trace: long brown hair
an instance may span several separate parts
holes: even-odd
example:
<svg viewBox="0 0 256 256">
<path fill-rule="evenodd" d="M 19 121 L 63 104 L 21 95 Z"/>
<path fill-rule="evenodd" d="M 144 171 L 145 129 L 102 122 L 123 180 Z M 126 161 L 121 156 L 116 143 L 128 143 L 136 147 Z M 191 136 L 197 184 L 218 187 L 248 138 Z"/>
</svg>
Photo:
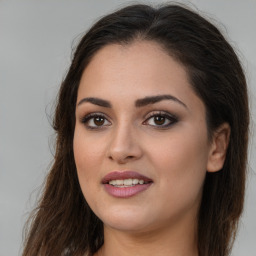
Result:
<svg viewBox="0 0 256 256">
<path fill-rule="evenodd" d="M 80 189 L 73 154 L 73 139 L 75 123 L 75 107 L 78 88 L 82 73 L 93 56 L 103 47 L 112 43 L 129 44 L 138 39 L 152 41 L 159 43 L 167 53 L 173 57 L 185 67 L 194 90 L 206 105 L 208 131 L 210 139 L 217 127 L 224 122 L 228 122 L 231 128 L 230 141 L 223 169 L 215 173 L 207 173 L 204 185 L 203 195 L 198 217 L 198 250 L 200 256 L 228 256 L 236 233 L 238 221 L 243 209 L 247 155 L 248 128 L 249 120 L 246 81 L 241 65 L 233 49 L 216 27 L 198 14 L 188 8 L 175 4 L 169 4 L 156 8 L 146 5 L 134 5 L 126 7 L 102 18 L 84 35 L 76 49 L 71 66 L 60 88 L 53 126 L 56 132 L 56 149 L 54 162 L 47 179 L 41 199 L 32 215 L 28 226 L 23 256 L 69 255 L 80 256 L 85 254 L 92 255 L 104 244 L 103 229 L 103 223 L 97 218 L 88 205 Z"/>
</svg>

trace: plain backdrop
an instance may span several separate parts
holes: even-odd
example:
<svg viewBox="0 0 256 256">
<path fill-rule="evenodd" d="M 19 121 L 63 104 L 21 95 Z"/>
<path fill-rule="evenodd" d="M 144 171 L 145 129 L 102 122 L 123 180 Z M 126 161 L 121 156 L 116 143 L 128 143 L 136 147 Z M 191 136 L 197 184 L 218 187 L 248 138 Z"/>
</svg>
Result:
<svg viewBox="0 0 256 256">
<path fill-rule="evenodd" d="M 29 213 L 34 207 L 37 194 L 51 163 L 53 157 L 51 152 L 54 133 L 50 124 L 56 93 L 70 63 L 72 47 L 86 30 L 101 16 L 134 1 L 106 0 L 68 0 L 30 0 L 0 0 L 0 256 L 12 256 L 21 255 L 22 241 L 22 229 Z M 256 61 L 256 0 L 194 0 L 192 1 L 180 1 L 196 8 L 220 28 L 237 52 L 243 64 L 247 76 L 252 117 L 251 134 L 249 150 L 249 167 L 245 211 L 241 222 L 240 229 L 233 251 L 232 256 L 256 256 L 256 180 L 255 139 L 253 135 L 255 129 L 253 125 L 256 115 L 255 87 L 256 77 L 255 71 Z M 162 3 L 159 1 L 144 1 L 144 3 Z"/>
</svg>

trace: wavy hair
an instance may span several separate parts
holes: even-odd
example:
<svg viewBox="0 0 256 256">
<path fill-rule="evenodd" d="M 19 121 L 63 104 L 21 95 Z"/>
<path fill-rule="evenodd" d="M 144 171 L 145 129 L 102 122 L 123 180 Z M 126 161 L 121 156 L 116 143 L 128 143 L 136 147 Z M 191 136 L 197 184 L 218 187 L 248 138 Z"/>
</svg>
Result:
<svg viewBox="0 0 256 256">
<path fill-rule="evenodd" d="M 216 27 L 200 15 L 184 6 L 173 4 L 162 5 L 158 7 L 140 4 L 125 7 L 102 18 L 83 36 L 74 53 L 70 68 L 60 88 L 53 125 L 56 135 L 56 149 L 54 161 L 46 181 L 42 196 L 27 225 L 27 231 L 23 256 L 73 255 L 72 256 L 92 255 L 101 247 L 104 242 L 102 221 L 94 214 L 88 205 L 81 191 L 78 180 L 73 151 L 73 141 L 75 122 L 75 108 L 79 83 L 84 70 L 94 55 L 103 47 L 110 44 L 117 44 L 126 45 L 138 40 L 154 41 L 161 45 L 164 51 L 185 67 L 188 76 L 193 89 L 205 104 L 209 140 L 217 128 L 224 122 L 230 123 L 231 131 L 230 140 L 224 165 L 221 171 L 214 173 L 207 173 L 204 185 L 202 200 L 198 215 L 198 248 L 199 256 L 228 256 L 236 234 L 239 218 L 242 212 L 244 201 L 246 171 L 249 115 L 246 80 L 239 60 L 233 49 L 224 37 Z"/>
</svg>

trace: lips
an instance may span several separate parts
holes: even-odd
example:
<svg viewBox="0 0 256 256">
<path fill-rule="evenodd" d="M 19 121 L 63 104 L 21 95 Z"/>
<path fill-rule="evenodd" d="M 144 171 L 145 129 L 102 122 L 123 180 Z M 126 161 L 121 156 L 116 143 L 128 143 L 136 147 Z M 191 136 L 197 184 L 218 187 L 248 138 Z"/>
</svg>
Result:
<svg viewBox="0 0 256 256">
<path fill-rule="evenodd" d="M 136 172 L 132 171 L 115 171 L 106 175 L 102 180 L 102 184 L 108 184 L 110 181 L 115 180 L 119 180 L 134 179 L 143 180 L 148 183 L 151 182 L 153 182 L 152 179 L 149 178 Z"/>
<path fill-rule="evenodd" d="M 120 198 L 128 198 L 136 195 L 141 192 L 146 190 L 147 189 L 152 185 L 153 181 L 153 180 L 145 176 L 133 171 L 115 171 L 106 175 L 102 180 L 102 184 L 103 184 L 106 191 L 109 195 Z"/>
</svg>

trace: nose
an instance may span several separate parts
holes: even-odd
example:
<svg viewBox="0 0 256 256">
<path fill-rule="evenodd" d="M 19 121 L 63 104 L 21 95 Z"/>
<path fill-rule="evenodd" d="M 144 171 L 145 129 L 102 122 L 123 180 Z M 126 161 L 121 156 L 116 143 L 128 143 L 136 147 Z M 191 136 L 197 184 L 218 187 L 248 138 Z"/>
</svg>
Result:
<svg viewBox="0 0 256 256">
<path fill-rule="evenodd" d="M 135 128 L 130 127 L 132 126 L 126 125 L 121 125 L 115 129 L 113 129 L 112 135 L 110 139 L 110 144 L 107 153 L 108 158 L 112 161 L 114 161 L 119 164 L 124 164 L 128 162 L 136 160 L 142 157 L 142 150 L 140 146 L 140 139 L 138 133 Z"/>
</svg>

